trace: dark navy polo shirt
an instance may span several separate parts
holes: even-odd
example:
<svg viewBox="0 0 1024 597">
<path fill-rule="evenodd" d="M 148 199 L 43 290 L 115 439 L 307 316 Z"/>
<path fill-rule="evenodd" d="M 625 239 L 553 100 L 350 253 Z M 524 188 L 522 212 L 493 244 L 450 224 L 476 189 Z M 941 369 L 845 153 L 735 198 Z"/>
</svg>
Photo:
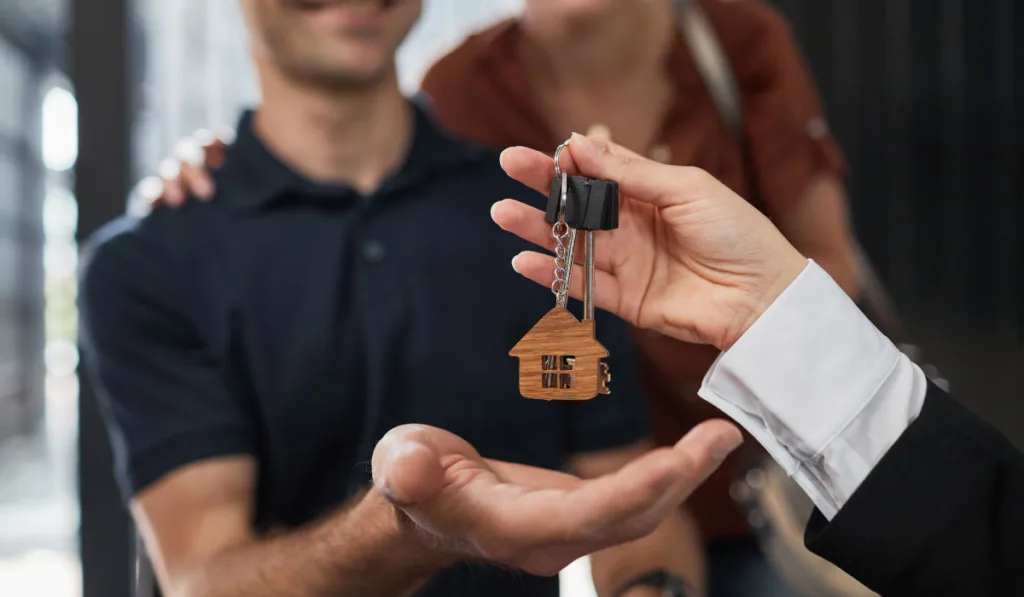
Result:
<svg viewBox="0 0 1024 597">
<path fill-rule="evenodd" d="M 438 426 L 464 437 L 486 457 L 550 468 L 562 468 L 571 454 L 624 446 L 647 436 L 648 426 L 626 326 L 610 316 L 598 315 L 598 339 L 609 349 L 614 394 L 579 403 L 531 401 L 518 395 L 517 363 L 507 352 L 555 303 L 551 292 L 513 273 L 509 260 L 528 245 L 494 225 L 488 214 L 493 202 L 511 196 L 540 206 L 545 199 L 505 176 L 494 154 L 449 137 L 416 107 L 414 138 L 403 166 L 370 197 L 349 188 L 313 183 L 286 167 L 253 134 L 251 113 L 243 117 L 223 168 L 213 174 L 219 191 L 212 202 L 192 202 L 178 210 L 159 208 L 143 219 L 121 219 L 101 230 L 90 243 L 80 289 L 86 357 L 95 378 L 112 437 L 118 475 L 126 499 L 178 467 L 208 457 L 251 454 L 259 464 L 256 523 L 260 528 L 301 525 L 337 508 L 370 480 L 368 460 L 377 441 L 392 426 L 412 422 Z M 558 579 L 541 579 L 477 564 L 444 571 L 420 595 L 556 596 Z"/>
</svg>

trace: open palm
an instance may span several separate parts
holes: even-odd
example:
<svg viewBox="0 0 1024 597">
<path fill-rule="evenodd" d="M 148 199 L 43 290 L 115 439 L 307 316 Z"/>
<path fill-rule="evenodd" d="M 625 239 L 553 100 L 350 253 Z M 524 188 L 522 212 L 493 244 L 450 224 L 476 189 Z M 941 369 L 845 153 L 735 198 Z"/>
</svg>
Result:
<svg viewBox="0 0 1024 597">
<path fill-rule="evenodd" d="M 693 168 L 665 166 L 645 159 L 609 142 L 598 143 L 576 134 L 560 161 L 567 171 L 618 182 L 621 192 L 619 229 L 597 233 L 595 257 L 595 304 L 640 327 L 654 329 L 682 340 L 728 348 L 799 273 L 807 263 L 762 214 L 707 173 Z M 550 251 L 554 246 L 550 227 L 539 210 L 515 201 L 501 201 L 493 207 L 492 216 L 501 227 Z M 510 176 L 544 193 L 555 171 L 551 157 L 526 148 L 511 148 L 502 155 L 502 165 Z M 555 272 L 551 255 L 530 252 L 518 255 L 513 264 L 521 274 L 541 284 L 550 284 Z M 574 273 L 570 293 L 579 299 L 582 291 L 582 275 Z M 583 262 L 578 251 L 576 264 Z"/>
<path fill-rule="evenodd" d="M 468 442 L 442 429 L 419 425 L 407 425 L 393 429 L 379 443 L 373 455 L 374 484 L 436 546 L 461 556 L 478 557 L 541 575 L 553 575 L 576 559 L 603 548 L 643 537 L 653 531 L 720 463 L 723 457 L 742 440 L 738 430 L 726 421 L 708 421 L 695 428 L 674 447 L 653 450 L 613 474 L 587 481 L 565 473 L 482 458 Z"/>
</svg>

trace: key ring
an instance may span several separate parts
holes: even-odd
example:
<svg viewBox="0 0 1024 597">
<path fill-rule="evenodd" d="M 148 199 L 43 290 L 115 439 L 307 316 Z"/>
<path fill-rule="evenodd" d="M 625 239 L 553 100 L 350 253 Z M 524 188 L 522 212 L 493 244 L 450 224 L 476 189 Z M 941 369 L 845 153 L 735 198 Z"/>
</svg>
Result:
<svg viewBox="0 0 1024 597">
<path fill-rule="evenodd" d="M 560 179 L 561 189 L 560 199 L 557 216 L 558 222 L 562 222 L 565 211 L 568 187 L 568 175 L 562 169 L 560 165 L 560 158 L 562 151 L 569 146 L 570 140 L 567 140 L 557 147 L 554 154 L 554 162 L 555 176 Z"/>
<path fill-rule="evenodd" d="M 555 176 L 559 177 L 563 176 L 563 172 L 560 166 L 559 162 L 562 151 L 568 147 L 570 143 L 570 140 L 567 140 L 556 148 L 554 155 Z"/>
</svg>

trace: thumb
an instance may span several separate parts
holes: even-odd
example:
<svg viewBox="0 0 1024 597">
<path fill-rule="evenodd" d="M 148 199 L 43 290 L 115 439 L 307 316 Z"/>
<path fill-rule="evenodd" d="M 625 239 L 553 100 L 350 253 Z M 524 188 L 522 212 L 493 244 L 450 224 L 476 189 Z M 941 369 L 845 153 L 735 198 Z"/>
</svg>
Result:
<svg viewBox="0 0 1024 597">
<path fill-rule="evenodd" d="M 435 495 L 442 489 L 444 481 L 444 473 L 438 452 L 426 436 L 427 430 L 419 425 L 404 425 L 391 430 L 379 441 L 374 451 L 372 459 L 373 481 L 376 488 L 390 501 L 398 506 L 408 506 L 422 503 Z"/>
<path fill-rule="evenodd" d="M 655 162 L 608 141 L 592 139 L 574 132 L 568 146 L 576 169 L 583 175 L 617 182 L 622 192 L 632 199 L 661 206 L 684 203 L 688 196 L 696 196 L 693 192 L 701 188 L 703 177 L 711 178 L 697 168 L 670 166 Z"/>
</svg>

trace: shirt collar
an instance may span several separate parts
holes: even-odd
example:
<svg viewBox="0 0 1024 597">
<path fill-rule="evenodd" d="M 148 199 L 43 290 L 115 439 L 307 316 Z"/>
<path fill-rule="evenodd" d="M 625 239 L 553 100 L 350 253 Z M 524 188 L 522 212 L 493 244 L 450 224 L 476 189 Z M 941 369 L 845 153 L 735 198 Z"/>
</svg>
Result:
<svg viewBox="0 0 1024 597">
<path fill-rule="evenodd" d="M 321 183 L 303 176 L 287 165 L 266 146 L 256 133 L 253 124 L 255 111 L 247 109 L 238 120 L 236 139 L 227 152 L 224 166 L 218 170 L 218 176 L 228 181 L 231 187 L 224 195 L 227 202 L 242 208 L 259 208 L 266 207 L 287 196 L 300 196 L 307 200 L 336 202 L 339 198 L 358 197 L 360 193 L 346 185 Z M 387 178 L 372 197 L 379 198 L 416 186 L 430 176 L 478 162 L 488 154 L 485 150 L 456 138 L 438 124 L 428 112 L 422 97 L 410 101 L 414 113 L 413 138 L 402 166 Z"/>
</svg>

